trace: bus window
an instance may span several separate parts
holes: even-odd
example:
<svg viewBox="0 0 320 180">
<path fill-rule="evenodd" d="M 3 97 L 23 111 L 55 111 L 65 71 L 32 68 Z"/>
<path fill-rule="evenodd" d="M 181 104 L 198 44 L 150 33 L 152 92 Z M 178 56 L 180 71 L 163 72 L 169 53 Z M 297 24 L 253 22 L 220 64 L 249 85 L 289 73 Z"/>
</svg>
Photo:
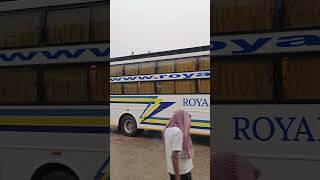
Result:
<svg viewBox="0 0 320 180">
<path fill-rule="evenodd" d="M 121 83 L 111 83 L 110 86 L 110 94 L 121 95 L 122 93 L 123 84 Z"/>
<path fill-rule="evenodd" d="M 320 76 L 319 68 L 320 64 L 319 58 L 313 57 L 305 57 L 301 58 L 283 58 L 282 60 L 283 76 L 282 74 L 283 82 L 283 95 L 285 100 L 319 100 L 320 98 L 319 92 L 320 92 L 319 76 Z"/>
<path fill-rule="evenodd" d="M 204 56 L 206 57 L 200 57 L 198 61 L 199 61 L 199 70 L 202 71 L 210 70 L 210 57 L 208 56 Z"/>
<path fill-rule="evenodd" d="M 155 83 L 153 82 L 139 82 L 138 84 L 138 88 L 139 94 L 155 94 Z"/>
<path fill-rule="evenodd" d="M 319 26 L 320 24 L 320 10 L 319 12 L 320 1 L 318 0 L 299 0 L 301 1 L 293 0 L 284 0 L 285 8 L 284 13 L 285 11 L 285 17 L 284 19 L 285 27 L 302 27 Z"/>
<path fill-rule="evenodd" d="M 155 74 L 156 72 L 156 63 L 154 62 L 148 62 L 144 63 L 140 63 L 139 66 L 139 74 Z"/>
<path fill-rule="evenodd" d="M 110 69 L 110 75 L 111 77 L 122 76 L 123 74 L 123 65 L 114 65 L 116 66 L 111 66 Z"/>
<path fill-rule="evenodd" d="M 110 40 L 110 30 L 109 26 L 110 22 L 109 21 L 110 11 L 109 5 L 105 5 L 103 6 L 99 6 L 93 7 L 91 8 L 92 16 L 92 35 L 93 41 L 101 41 Z"/>
<path fill-rule="evenodd" d="M 236 0 L 216 0 L 211 2 L 214 10 L 211 12 L 213 12 L 211 24 L 212 30 L 214 33 L 223 32 L 246 31 L 257 30 L 268 30 L 272 29 L 273 21 L 274 8 L 274 4 L 275 0 L 240 0 L 242 1 Z"/>
<path fill-rule="evenodd" d="M 138 88 L 139 94 L 155 94 L 155 82 L 139 82 L 138 84 Z M 139 63 L 139 74 L 155 74 L 156 72 L 156 63 L 154 62 L 146 62 L 144 63 Z"/>
<path fill-rule="evenodd" d="M 157 93 L 162 94 L 174 94 L 174 86 L 175 82 L 173 81 L 157 81 Z"/>
<path fill-rule="evenodd" d="M 28 46 L 37 45 L 39 42 L 40 32 L 41 30 L 40 25 L 40 21 L 41 13 L 39 12 L 33 12 L 31 13 L 16 14 L 8 15 L 4 15 L 0 16 L 0 24 L 3 24 L 2 25 L 0 29 L 0 48 L 14 47 L 21 46 Z"/>
<path fill-rule="evenodd" d="M 46 68 L 44 71 L 44 77 L 45 97 L 46 101 L 51 102 L 79 102 L 88 101 L 88 88 L 87 84 L 88 80 L 88 72 L 86 67 L 69 67 L 71 68 L 65 67 L 61 68 L 57 67 L 58 68 Z"/>
<path fill-rule="evenodd" d="M 210 79 L 199 79 L 198 82 L 198 92 L 201 93 L 210 93 Z M 201 57 L 198 59 L 199 67 L 199 71 L 209 71 L 210 69 L 210 57 L 208 56 L 203 56 L 205 57 Z"/>
<path fill-rule="evenodd" d="M 158 73 L 167 73 L 174 72 L 174 60 L 170 60 L 166 61 L 158 61 Z"/>
<path fill-rule="evenodd" d="M 182 93 L 189 94 L 196 93 L 196 81 L 194 80 L 179 80 L 175 82 L 175 90 L 177 94 L 184 94 Z"/>
<path fill-rule="evenodd" d="M 196 69 L 196 62 L 197 64 L 196 58 L 190 58 L 186 59 L 181 59 L 175 60 L 176 72 L 188 72 L 195 71 Z"/>
<path fill-rule="evenodd" d="M 198 92 L 201 93 L 206 93 L 206 94 L 210 93 L 210 79 L 199 79 L 198 82 Z"/>
<path fill-rule="evenodd" d="M 124 94 L 138 94 L 138 83 L 136 82 L 133 82 L 129 83 L 124 83 L 123 87 L 124 89 Z"/>
<path fill-rule="evenodd" d="M 92 100 L 97 101 L 105 102 L 108 98 L 109 100 L 109 88 L 107 88 L 108 83 L 106 83 L 107 80 L 109 76 L 108 68 L 106 66 L 102 65 L 95 66 L 94 64 L 94 66 L 90 66 L 90 74 L 89 72 L 90 78 L 90 91 L 92 99 Z"/>
<path fill-rule="evenodd" d="M 213 72 L 214 72 L 213 80 L 214 94 L 214 100 L 258 100 L 262 101 L 267 100 L 273 100 L 273 63 L 272 59 L 226 59 L 224 60 L 216 60 L 213 62 L 214 66 Z"/>
<path fill-rule="evenodd" d="M 89 8 L 82 8 L 78 9 L 71 9 L 63 10 L 49 11 L 47 19 L 47 39 L 48 43 L 53 44 L 73 43 L 78 42 L 86 42 L 89 40 L 90 18 Z"/>
<path fill-rule="evenodd" d="M 125 75 L 138 75 L 138 64 L 128 64 L 126 65 L 125 66 Z"/>
<path fill-rule="evenodd" d="M 36 101 L 37 99 L 37 89 L 36 82 L 37 80 L 36 71 L 30 68 L 18 68 L 20 69 L 14 68 L 16 69 L 0 69 L 0 102 L 3 103 L 7 102 L 8 103 L 31 103 Z"/>
</svg>

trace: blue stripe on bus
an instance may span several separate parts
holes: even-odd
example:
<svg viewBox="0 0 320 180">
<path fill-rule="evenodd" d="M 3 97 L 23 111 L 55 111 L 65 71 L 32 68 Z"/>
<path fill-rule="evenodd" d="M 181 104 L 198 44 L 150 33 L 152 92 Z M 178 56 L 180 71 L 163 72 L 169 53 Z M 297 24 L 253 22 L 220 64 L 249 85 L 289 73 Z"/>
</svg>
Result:
<svg viewBox="0 0 320 180">
<path fill-rule="evenodd" d="M 143 112 L 140 116 L 140 119 L 148 109 L 150 106 L 154 104 L 154 102 L 149 102 L 147 107 L 145 108 Z"/>
<path fill-rule="evenodd" d="M 111 96 L 111 98 L 150 98 L 155 99 L 159 96 Z"/>
<path fill-rule="evenodd" d="M 109 110 L 105 109 L 106 110 L 102 109 L 97 110 L 95 109 L 0 109 L 0 116 L 108 116 L 109 114 Z"/>
<path fill-rule="evenodd" d="M 208 120 L 192 120 L 192 122 L 206 123 L 210 123 L 210 121 Z"/>
<path fill-rule="evenodd" d="M 145 122 L 141 122 L 140 124 L 156 125 L 161 126 L 166 126 L 166 124 L 155 123 Z M 195 126 L 191 126 L 191 128 L 196 129 L 201 129 L 208 130 L 211 128 L 207 127 L 203 127 Z"/>
<path fill-rule="evenodd" d="M 208 127 L 203 127 L 195 126 L 191 126 L 191 128 L 198 129 L 210 130 L 210 128 Z"/>
<path fill-rule="evenodd" d="M 145 122 L 141 122 L 140 124 L 144 124 L 153 125 L 166 126 L 166 124 L 156 123 Z"/>
<path fill-rule="evenodd" d="M 107 167 L 110 162 L 110 156 L 108 156 L 108 157 L 104 162 L 102 166 L 100 168 L 96 174 L 95 178 L 93 179 L 96 180 L 103 180 L 102 177 L 103 177 L 105 172 L 102 171 L 106 168 L 107 168 Z M 108 174 L 107 179 L 111 178 L 110 177 L 110 174 Z M 108 168 L 110 168 L 109 166 Z"/>
<path fill-rule="evenodd" d="M 196 119 L 192 119 L 192 122 L 209 123 L 211 122 L 208 120 L 202 120 Z M 150 120 L 156 119 L 157 120 L 165 120 L 163 121 L 167 120 L 170 120 L 170 118 L 155 117 L 151 117 L 153 118 L 150 118 Z"/>
<path fill-rule="evenodd" d="M 4 131 L 23 132 L 45 132 L 64 133 L 84 133 L 103 134 L 109 134 L 110 132 L 110 128 L 108 127 L 94 127 L 74 126 L 35 126 L 17 125 L 1 125 L 0 127 L 0 131 Z"/>
</svg>

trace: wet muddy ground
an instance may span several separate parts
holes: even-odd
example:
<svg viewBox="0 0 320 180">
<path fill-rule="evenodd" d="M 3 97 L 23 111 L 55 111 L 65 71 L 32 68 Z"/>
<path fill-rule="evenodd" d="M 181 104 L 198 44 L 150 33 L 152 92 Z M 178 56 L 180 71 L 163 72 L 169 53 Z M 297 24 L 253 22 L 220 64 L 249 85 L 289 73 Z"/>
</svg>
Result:
<svg viewBox="0 0 320 180">
<path fill-rule="evenodd" d="M 111 131 L 111 138 L 110 146 L 111 154 L 111 180 L 169 180 L 166 168 L 166 164 L 163 144 L 160 132 L 147 132 L 137 137 L 127 137 L 115 131 Z M 208 137 L 193 137 L 193 145 L 195 156 L 193 160 L 194 168 L 192 172 L 193 176 L 193 180 L 210 180 L 210 145 Z"/>
</svg>

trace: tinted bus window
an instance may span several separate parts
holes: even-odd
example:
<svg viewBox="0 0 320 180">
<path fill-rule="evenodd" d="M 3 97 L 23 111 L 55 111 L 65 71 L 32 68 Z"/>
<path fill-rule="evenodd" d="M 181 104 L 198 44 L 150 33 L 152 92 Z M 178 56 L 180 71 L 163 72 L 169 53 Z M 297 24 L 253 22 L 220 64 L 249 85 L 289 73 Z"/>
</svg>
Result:
<svg viewBox="0 0 320 180">
<path fill-rule="evenodd" d="M 107 67 L 103 65 L 97 65 L 99 66 L 92 65 L 94 66 L 90 66 L 90 90 L 91 96 L 93 101 L 99 101 L 104 102 L 108 100 L 109 98 L 109 94 L 110 90 L 109 89 L 107 80 L 109 79 L 109 72 Z"/>
<path fill-rule="evenodd" d="M 195 71 L 196 69 L 196 58 L 190 58 L 188 59 L 181 59 L 175 60 L 175 64 L 176 72 L 188 72 Z"/>
<path fill-rule="evenodd" d="M 156 62 L 147 62 L 145 63 L 140 63 L 139 66 L 139 74 L 155 74 L 156 72 Z"/>
<path fill-rule="evenodd" d="M 210 57 L 208 56 L 204 57 L 200 57 L 198 61 L 199 61 L 199 70 L 201 71 L 210 70 Z"/>
<path fill-rule="evenodd" d="M 179 80 L 175 82 L 175 88 L 176 94 L 187 94 L 196 93 L 196 80 Z"/>
<path fill-rule="evenodd" d="M 105 5 L 106 6 L 101 6 L 93 7 L 91 8 L 92 16 L 92 35 L 93 41 L 101 41 L 110 40 L 110 18 L 110 10 L 109 6 Z"/>
<path fill-rule="evenodd" d="M 320 98 L 319 91 L 320 93 L 320 86 L 319 82 L 320 72 L 318 67 L 320 66 L 320 62 L 318 57 L 302 57 L 298 58 L 283 58 L 282 61 L 283 95 L 285 100 L 319 100 Z"/>
<path fill-rule="evenodd" d="M 285 15 L 285 26 L 288 27 L 301 27 L 316 26 L 320 26 L 320 13 L 319 9 L 320 5 L 320 1 L 318 0 L 284 0 L 285 6 L 285 11 L 284 9 Z"/>
<path fill-rule="evenodd" d="M 139 82 L 138 84 L 138 88 L 139 94 L 155 94 L 155 83 L 153 82 Z"/>
<path fill-rule="evenodd" d="M 198 82 L 198 92 L 201 93 L 210 93 L 210 79 L 199 79 Z"/>
<path fill-rule="evenodd" d="M 47 39 L 48 43 L 52 44 L 71 43 L 82 42 L 86 42 L 89 40 L 90 18 L 90 13 L 89 8 L 81 8 L 79 9 L 71 9 L 63 10 L 49 11 L 47 19 Z"/>
<path fill-rule="evenodd" d="M 211 26 L 214 33 L 223 32 L 246 31 L 261 30 L 268 30 L 272 28 L 273 21 L 274 7 L 274 0 L 227 0 L 229 1 L 223 0 L 216 0 L 212 2 L 211 1 L 213 8 L 212 22 L 213 22 Z"/>
<path fill-rule="evenodd" d="M 0 16 L 0 22 L 1 26 L 0 31 L 0 48 L 14 47 L 21 46 L 30 46 L 37 45 L 39 42 L 41 28 L 40 24 L 41 14 L 40 12 L 31 12 L 33 13 L 14 14 L 10 15 L 6 15 Z"/>
<path fill-rule="evenodd" d="M 138 75 L 138 64 L 126 64 L 125 66 L 125 70 L 123 71 L 125 71 L 125 75 Z"/>
<path fill-rule="evenodd" d="M 37 80 L 36 71 L 30 68 L 16 68 L 14 69 L 0 69 L 0 103 L 32 103 L 36 101 L 37 99 Z"/>
<path fill-rule="evenodd" d="M 273 64 L 272 59 L 240 59 L 232 59 L 218 60 L 213 61 L 213 86 L 214 100 L 273 100 L 273 73 Z"/>
<path fill-rule="evenodd" d="M 110 76 L 113 77 L 118 76 L 122 76 L 123 74 L 123 65 L 114 65 L 116 66 L 111 66 L 110 69 Z"/>
<path fill-rule="evenodd" d="M 124 94 L 138 94 L 138 83 L 136 82 L 133 82 L 129 83 L 124 83 L 123 87 L 124 89 Z"/>
<path fill-rule="evenodd" d="M 113 94 L 118 95 L 122 94 L 122 90 L 123 84 L 121 83 L 111 83 L 110 86 L 110 94 Z"/>
<path fill-rule="evenodd" d="M 174 72 L 174 68 L 175 68 L 174 64 L 174 60 L 169 60 L 167 61 L 158 61 L 158 73 L 167 73 Z"/>
<path fill-rule="evenodd" d="M 175 82 L 173 81 L 158 81 L 157 84 L 157 92 L 160 94 L 174 94 L 175 91 L 174 90 L 175 84 L 174 86 Z"/>
<path fill-rule="evenodd" d="M 45 100 L 49 102 L 77 102 L 88 101 L 88 71 L 86 67 L 59 67 L 55 68 L 45 68 L 44 73 Z"/>
</svg>

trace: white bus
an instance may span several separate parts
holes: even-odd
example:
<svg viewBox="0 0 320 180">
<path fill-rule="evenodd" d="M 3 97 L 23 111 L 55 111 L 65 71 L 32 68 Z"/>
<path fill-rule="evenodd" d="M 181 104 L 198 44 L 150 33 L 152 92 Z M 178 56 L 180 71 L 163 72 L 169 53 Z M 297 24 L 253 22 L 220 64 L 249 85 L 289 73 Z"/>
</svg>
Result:
<svg viewBox="0 0 320 180">
<path fill-rule="evenodd" d="M 212 136 L 212 148 L 214 152 L 235 152 L 248 159 L 262 172 L 259 180 L 279 180 L 288 179 L 292 180 L 311 179 L 318 179 L 320 163 L 320 104 L 319 70 L 320 66 L 320 30 L 298 30 L 294 31 L 215 36 L 212 39 L 213 77 L 213 115 L 214 126 Z"/>
<path fill-rule="evenodd" d="M 108 102 L 109 80 L 109 2 L 92 0 L 48 0 L 44 1 L 34 0 L 0 2 L 0 145 L 0 180 L 101 180 L 109 179 L 109 141 Z"/>
<path fill-rule="evenodd" d="M 118 58 L 111 60 L 110 71 L 111 100 L 110 109 L 111 109 L 110 124 L 113 127 L 117 127 L 124 135 L 131 136 L 135 135 L 143 130 L 162 130 L 172 116 L 174 111 L 180 109 L 187 110 L 192 116 L 192 123 L 191 134 L 209 135 L 210 129 L 210 94 L 210 61 L 208 48 L 201 47 L 199 48 L 193 48 L 182 50 L 178 50 L 130 57 Z"/>
</svg>

